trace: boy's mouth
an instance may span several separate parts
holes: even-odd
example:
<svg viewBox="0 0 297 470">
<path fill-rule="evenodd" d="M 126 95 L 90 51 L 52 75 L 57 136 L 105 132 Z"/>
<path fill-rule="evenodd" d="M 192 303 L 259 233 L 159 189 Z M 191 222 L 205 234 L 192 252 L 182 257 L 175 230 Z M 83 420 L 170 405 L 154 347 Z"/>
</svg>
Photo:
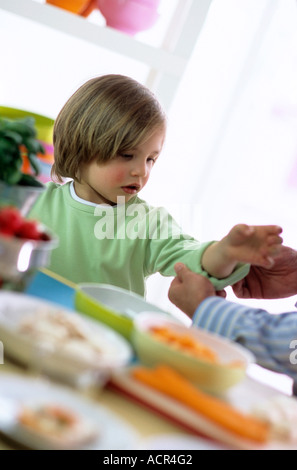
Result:
<svg viewBox="0 0 297 470">
<path fill-rule="evenodd" d="M 140 185 L 138 184 L 130 184 L 132 185 L 122 186 L 121 189 L 128 194 L 133 194 L 137 193 L 140 189 Z"/>
</svg>

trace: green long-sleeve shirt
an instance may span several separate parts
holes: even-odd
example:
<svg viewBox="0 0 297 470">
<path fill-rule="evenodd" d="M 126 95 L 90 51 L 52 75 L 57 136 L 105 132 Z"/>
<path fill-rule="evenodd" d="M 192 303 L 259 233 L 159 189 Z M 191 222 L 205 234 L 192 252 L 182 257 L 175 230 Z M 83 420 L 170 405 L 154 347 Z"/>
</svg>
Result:
<svg viewBox="0 0 297 470">
<path fill-rule="evenodd" d="M 53 250 L 48 268 L 54 272 L 76 283 L 89 282 L 112 284 L 134 292 L 143 296 L 145 292 L 145 280 L 149 275 L 158 272 L 165 276 L 175 276 L 174 263 L 183 262 L 192 270 L 207 276 L 218 290 L 234 283 L 246 276 L 250 267 L 241 264 L 228 278 L 219 280 L 208 276 L 201 266 L 201 256 L 208 245 L 213 242 L 202 243 L 182 233 L 179 226 L 164 208 L 153 207 L 137 197 L 133 198 L 127 203 L 114 206 L 103 205 L 91 206 L 78 201 L 73 198 L 70 191 L 70 183 L 60 185 L 49 183 L 46 190 L 40 197 L 30 213 L 30 217 L 42 222 L 59 237 L 59 247 Z"/>
</svg>

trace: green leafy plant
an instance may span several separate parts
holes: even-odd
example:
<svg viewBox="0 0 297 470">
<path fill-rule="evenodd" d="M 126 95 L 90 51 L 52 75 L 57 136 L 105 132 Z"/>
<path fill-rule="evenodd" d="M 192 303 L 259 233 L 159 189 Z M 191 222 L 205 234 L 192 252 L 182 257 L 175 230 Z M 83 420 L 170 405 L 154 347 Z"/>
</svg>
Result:
<svg viewBox="0 0 297 470">
<path fill-rule="evenodd" d="M 35 119 L 32 117 L 12 120 L 0 117 L 0 180 L 9 185 L 36 186 L 39 187 L 44 186 L 36 178 L 40 172 L 39 164 L 37 155 L 41 153 L 44 154 L 45 150 L 41 144 L 36 138 L 37 133 L 35 127 Z M 22 154 L 27 156 L 33 174 L 26 174 L 22 172 L 23 158 Z"/>
</svg>

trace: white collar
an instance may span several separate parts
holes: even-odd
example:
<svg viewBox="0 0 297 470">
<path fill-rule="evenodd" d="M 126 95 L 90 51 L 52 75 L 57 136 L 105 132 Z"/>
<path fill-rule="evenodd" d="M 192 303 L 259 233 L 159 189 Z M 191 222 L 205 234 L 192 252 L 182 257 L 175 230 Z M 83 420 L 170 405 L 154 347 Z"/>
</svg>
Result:
<svg viewBox="0 0 297 470">
<path fill-rule="evenodd" d="M 81 198 L 76 194 L 74 186 L 74 182 L 72 181 L 71 180 L 70 187 L 70 193 L 72 198 L 78 202 L 83 204 L 86 205 L 96 207 L 98 204 L 91 202 Z"/>
</svg>

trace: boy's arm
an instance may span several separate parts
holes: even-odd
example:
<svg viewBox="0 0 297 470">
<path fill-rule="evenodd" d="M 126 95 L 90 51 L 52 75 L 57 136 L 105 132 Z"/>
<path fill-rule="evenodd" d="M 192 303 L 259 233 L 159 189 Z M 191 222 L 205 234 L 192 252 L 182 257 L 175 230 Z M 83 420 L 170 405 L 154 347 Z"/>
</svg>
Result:
<svg viewBox="0 0 297 470">
<path fill-rule="evenodd" d="M 202 263 L 203 269 L 213 276 L 220 279 L 227 277 L 233 272 L 238 263 L 242 262 L 264 267 L 268 268 L 273 265 L 273 257 L 277 255 L 283 239 L 278 235 L 283 231 L 280 227 L 275 225 L 265 226 L 251 226 L 240 224 L 232 228 L 228 235 L 221 240 L 210 245 L 203 254 L 202 259 Z"/>
</svg>

